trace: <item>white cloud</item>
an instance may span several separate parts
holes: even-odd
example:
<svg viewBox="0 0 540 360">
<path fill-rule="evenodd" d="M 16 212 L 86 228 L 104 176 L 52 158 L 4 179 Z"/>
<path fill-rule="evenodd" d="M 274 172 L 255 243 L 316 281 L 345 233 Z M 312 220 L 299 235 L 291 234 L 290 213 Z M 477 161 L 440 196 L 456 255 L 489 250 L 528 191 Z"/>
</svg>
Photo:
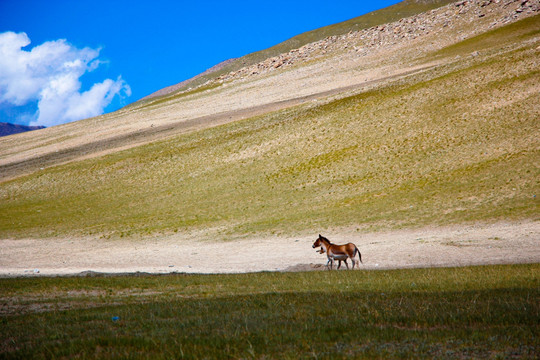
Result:
<svg viewBox="0 0 540 360">
<path fill-rule="evenodd" d="M 87 91 L 81 93 L 81 86 L 80 77 L 87 72 L 94 70 L 103 62 L 97 59 L 99 55 L 99 50 L 89 48 L 77 49 L 64 40 L 48 41 L 27 51 L 22 49 L 30 44 L 30 40 L 25 33 L 6 32 L 0 34 L 0 103 L 6 103 L 15 106 L 19 106 L 37 101 L 38 109 L 31 124 L 51 126 L 102 114 L 105 107 L 110 104 L 115 96 L 131 96 L 131 91 L 128 84 L 119 77 L 115 80 L 107 79 L 100 83 L 96 83 Z"/>
</svg>

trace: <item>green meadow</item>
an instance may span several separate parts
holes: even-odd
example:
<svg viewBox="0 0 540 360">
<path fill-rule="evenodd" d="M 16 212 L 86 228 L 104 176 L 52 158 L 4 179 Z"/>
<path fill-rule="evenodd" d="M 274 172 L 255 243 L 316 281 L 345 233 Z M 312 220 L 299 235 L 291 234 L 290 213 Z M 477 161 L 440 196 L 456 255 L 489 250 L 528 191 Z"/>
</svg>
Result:
<svg viewBox="0 0 540 360">
<path fill-rule="evenodd" d="M 441 359 L 494 358 L 537 358 L 540 348 L 540 264 L 376 271 L 324 271 L 296 273 L 258 273 L 231 275 L 188 275 L 92 277 L 0 279 L 0 340 L 0 359 L 42 359 L 59 358 L 104 359 L 120 358 L 187 359 L 219 358 L 244 359 L 437 358 Z"/>
</svg>

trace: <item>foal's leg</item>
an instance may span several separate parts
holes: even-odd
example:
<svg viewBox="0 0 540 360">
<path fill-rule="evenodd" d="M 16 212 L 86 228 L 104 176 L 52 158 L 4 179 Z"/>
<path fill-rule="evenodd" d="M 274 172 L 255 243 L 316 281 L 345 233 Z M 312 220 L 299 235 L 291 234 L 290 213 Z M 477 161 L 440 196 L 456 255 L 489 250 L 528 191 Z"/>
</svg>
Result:
<svg viewBox="0 0 540 360">
<path fill-rule="evenodd" d="M 344 262 L 346 266 L 347 269 L 349 269 L 348 262 L 347 264 L 347 259 L 345 259 Z"/>
</svg>

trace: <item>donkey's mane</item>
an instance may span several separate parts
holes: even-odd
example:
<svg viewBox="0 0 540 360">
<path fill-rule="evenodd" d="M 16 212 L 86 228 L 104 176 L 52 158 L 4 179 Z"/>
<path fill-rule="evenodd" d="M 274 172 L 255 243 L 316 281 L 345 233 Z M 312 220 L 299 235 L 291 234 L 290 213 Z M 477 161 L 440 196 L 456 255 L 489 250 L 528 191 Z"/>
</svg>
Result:
<svg viewBox="0 0 540 360">
<path fill-rule="evenodd" d="M 319 235 L 321 239 L 326 241 L 330 244 L 332 244 L 329 239 L 323 236 Z"/>
</svg>

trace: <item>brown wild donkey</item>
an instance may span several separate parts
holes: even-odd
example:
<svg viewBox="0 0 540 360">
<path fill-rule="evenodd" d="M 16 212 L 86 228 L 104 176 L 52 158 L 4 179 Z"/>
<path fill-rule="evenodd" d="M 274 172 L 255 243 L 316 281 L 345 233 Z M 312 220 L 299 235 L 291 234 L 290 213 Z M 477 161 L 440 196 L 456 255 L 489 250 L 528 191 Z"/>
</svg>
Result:
<svg viewBox="0 0 540 360">
<path fill-rule="evenodd" d="M 325 253 L 325 251 L 324 247 L 321 246 L 321 249 L 317 251 L 317 252 L 321 254 Z M 338 260 L 338 264 L 337 269 L 339 270 L 341 266 L 342 260 L 340 259 L 336 259 Z M 348 270 L 349 266 L 348 268 L 347 258 L 346 258 L 343 260 Z M 331 261 L 329 259 L 326 265 L 328 268 L 328 263 Z"/>
<path fill-rule="evenodd" d="M 351 259 L 352 263 L 352 268 L 353 270 L 356 263 L 355 257 L 358 252 L 358 254 L 360 263 L 362 263 L 361 254 L 356 245 L 352 243 L 348 243 L 344 245 L 340 245 L 332 244 L 328 239 L 320 235 L 313 245 L 313 248 L 321 247 L 320 253 L 326 252 L 328 258 L 327 267 L 329 263 L 332 270 L 335 259 L 339 261 L 338 268 L 339 269 L 342 260 L 345 261 L 348 270 L 347 259 Z"/>
</svg>

